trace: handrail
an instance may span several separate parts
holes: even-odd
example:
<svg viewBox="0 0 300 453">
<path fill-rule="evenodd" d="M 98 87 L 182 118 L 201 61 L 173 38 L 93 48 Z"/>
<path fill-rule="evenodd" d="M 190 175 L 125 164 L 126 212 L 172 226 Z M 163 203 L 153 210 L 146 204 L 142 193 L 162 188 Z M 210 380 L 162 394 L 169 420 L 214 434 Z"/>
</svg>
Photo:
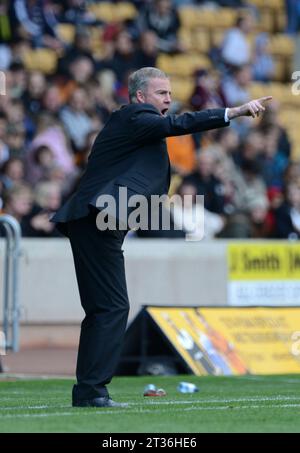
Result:
<svg viewBox="0 0 300 453">
<path fill-rule="evenodd" d="M 19 349 L 19 320 L 20 316 L 19 297 L 19 261 L 20 253 L 21 231 L 20 225 L 15 218 L 6 214 L 0 215 L 0 222 L 3 226 L 6 234 L 6 250 L 4 264 L 3 312 L 3 329 L 6 346 L 6 349 L 11 349 L 16 353 Z"/>
</svg>

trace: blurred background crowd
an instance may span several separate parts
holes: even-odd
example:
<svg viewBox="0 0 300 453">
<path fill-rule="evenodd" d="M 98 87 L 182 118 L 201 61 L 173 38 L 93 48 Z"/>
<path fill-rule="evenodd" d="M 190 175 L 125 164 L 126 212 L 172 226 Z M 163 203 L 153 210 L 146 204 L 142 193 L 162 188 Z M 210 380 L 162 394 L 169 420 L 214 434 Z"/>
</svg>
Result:
<svg viewBox="0 0 300 453">
<path fill-rule="evenodd" d="M 0 212 L 14 216 L 21 224 L 23 236 L 50 237 L 60 236 L 48 219 L 75 189 L 85 167 L 92 144 L 112 111 L 128 101 L 127 80 L 130 72 L 145 66 L 156 66 L 170 74 L 173 91 L 172 113 L 238 105 L 254 98 L 270 94 L 274 96 L 266 114 L 256 120 L 245 118 L 232 121 L 231 127 L 199 134 L 168 138 L 167 143 L 172 167 L 171 194 L 188 195 L 204 195 L 205 211 L 205 238 L 282 238 L 297 239 L 300 235 L 300 130 L 299 126 L 300 98 L 292 89 L 297 83 L 293 76 L 300 20 L 300 0 L 216 0 L 212 1 L 182 0 L 91 1 L 77 0 L 56 1 L 52 0 L 0 0 L 0 69 L 1 73 L 0 116 Z M 160 232 L 155 235 L 176 237 L 188 234 L 194 208 L 193 204 L 184 207 L 186 223 L 181 231 Z M 180 215 L 181 205 L 172 209 L 174 224 Z"/>
</svg>

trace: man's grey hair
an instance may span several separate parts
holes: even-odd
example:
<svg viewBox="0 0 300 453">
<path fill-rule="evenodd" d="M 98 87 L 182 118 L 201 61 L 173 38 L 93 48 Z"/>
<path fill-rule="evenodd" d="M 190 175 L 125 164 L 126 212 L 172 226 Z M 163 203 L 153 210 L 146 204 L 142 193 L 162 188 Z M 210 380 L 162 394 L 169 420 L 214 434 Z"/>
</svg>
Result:
<svg viewBox="0 0 300 453">
<path fill-rule="evenodd" d="M 128 87 L 129 97 L 130 103 L 134 103 L 138 101 L 137 100 L 136 94 L 139 89 L 144 93 L 148 85 L 150 79 L 157 78 L 168 79 L 168 76 L 162 71 L 156 68 L 150 67 L 144 67 L 134 72 L 129 76 L 128 83 Z"/>
</svg>

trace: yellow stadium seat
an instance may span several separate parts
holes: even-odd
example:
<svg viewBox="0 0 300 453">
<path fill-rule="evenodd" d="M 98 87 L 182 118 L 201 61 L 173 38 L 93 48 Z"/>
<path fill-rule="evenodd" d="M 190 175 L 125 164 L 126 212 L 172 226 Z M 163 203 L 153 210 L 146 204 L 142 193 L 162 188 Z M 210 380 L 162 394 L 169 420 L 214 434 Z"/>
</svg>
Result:
<svg viewBox="0 0 300 453">
<path fill-rule="evenodd" d="M 59 38 L 66 43 L 69 44 L 73 43 L 75 35 L 75 27 L 73 24 L 65 23 L 62 23 L 58 24 L 56 29 L 58 34 Z"/>
<path fill-rule="evenodd" d="M 187 103 L 189 100 L 192 94 L 194 87 L 194 79 L 191 77 L 184 77 L 186 78 L 178 77 L 173 77 L 171 78 L 172 86 L 172 96 L 173 100 L 177 100 L 183 103 Z"/>
<path fill-rule="evenodd" d="M 130 19 L 134 19 L 137 16 L 138 12 L 134 5 L 132 3 L 126 2 L 121 2 L 115 5 L 114 6 L 114 12 L 115 20 L 119 20 L 122 21 Z"/>
<path fill-rule="evenodd" d="M 252 4 L 258 7 L 259 9 L 266 8 L 272 9 L 276 11 L 280 10 L 284 8 L 284 0 L 249 0 L 248 3 Z"/>
<path fill-rule="evenodd" d="M 273 35 L 270 39 L 269 50 L 271 54 L 276 55 L 280 55 L 288 57 L 290 57 L 294 54 L 295 50 L 295 43 L 294 39 L 287 35 L 285 34 L 280 33 Z"/>
<path fill-rule="evenodd" d="M 259 19 L 256 23 L 255 26 L 256 31 L 273 33 L 273 32 L 275 28 L 275 20 L 274 15 L 271 10 L 264 10 L 260 12 Z"/>
<path fill-rule="evenodd" d="M 187 29 L 190 30 L 197 26 L 197 8 L 191 7 L 180 7 L 178 11 L 182 27 Z"/>
<path fill-rule="evenodd" d="M 196 51 L 201 53 L 205 53 L 209 51 L 210 49 L 210 36 L 207 30 L 197 28 L 192 35 L 192 49 Z"/>
<path fill-rule="evenodd" d="M 54 50 L 45 48 L 28 51 L 24 54 L 23 59 L 24 64 L 27 70 L 38 70 L 46 74 L 51 74 L 55 72 L 57 65 L 57 55 Z"/>
<path fill-rule="evenodd" d="M 132 19 L 137 16 L 138 13 L 134 5 L 128 2 L 120 2 L 116 4 L 108 2 L 102 2 L 100 3 L 92 3 L 88 8 L 95 16 L 96 18 L 105 22 L 112 22 L 123 21 L 128 19 Z"/>
<path fill-rule="evenodd" d="M 279 57 L 278 57 L 276 58 L 275 59 L 275 69 L 274 74 L 272 79 L 275 81 L 283 82 L 286 80 L 287 70 L 287 65 L 285 59 L 283 59 Z"/>
<path fill-rule="evenodd" d="M 114 17 L 113 6 L 113 4 L 109 2 L 103 2 L 99 3 L 93 3 L 88 6 L 88 10 L 95 15 L 96 18 L 105 22 L 112 22 Z"/>
</svg>

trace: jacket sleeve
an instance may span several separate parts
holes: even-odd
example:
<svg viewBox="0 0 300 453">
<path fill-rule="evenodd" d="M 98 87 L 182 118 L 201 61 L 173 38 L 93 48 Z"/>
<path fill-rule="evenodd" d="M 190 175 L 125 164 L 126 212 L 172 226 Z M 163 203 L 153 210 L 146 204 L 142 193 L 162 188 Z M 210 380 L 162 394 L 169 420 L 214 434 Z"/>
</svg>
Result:
<svg viewBox="0 0 300 453">
<path fill-rule="evenodd" d="M 132 128 L 133 140 L 137 142 L 146 142 L 150 140 L 158 140 L 166 137 L 183 135 L 228 126 L 231 122 L 225 122 L 224 118 L 225 112 L 225 108 L 204 110 L 199 112 L 191 112 L 178 115 L 171 114 L 165 117 L 161 116 L 155 108 L 149 105 L 137 109 L 131 116 L 130 120 Z"/>
</svg>

